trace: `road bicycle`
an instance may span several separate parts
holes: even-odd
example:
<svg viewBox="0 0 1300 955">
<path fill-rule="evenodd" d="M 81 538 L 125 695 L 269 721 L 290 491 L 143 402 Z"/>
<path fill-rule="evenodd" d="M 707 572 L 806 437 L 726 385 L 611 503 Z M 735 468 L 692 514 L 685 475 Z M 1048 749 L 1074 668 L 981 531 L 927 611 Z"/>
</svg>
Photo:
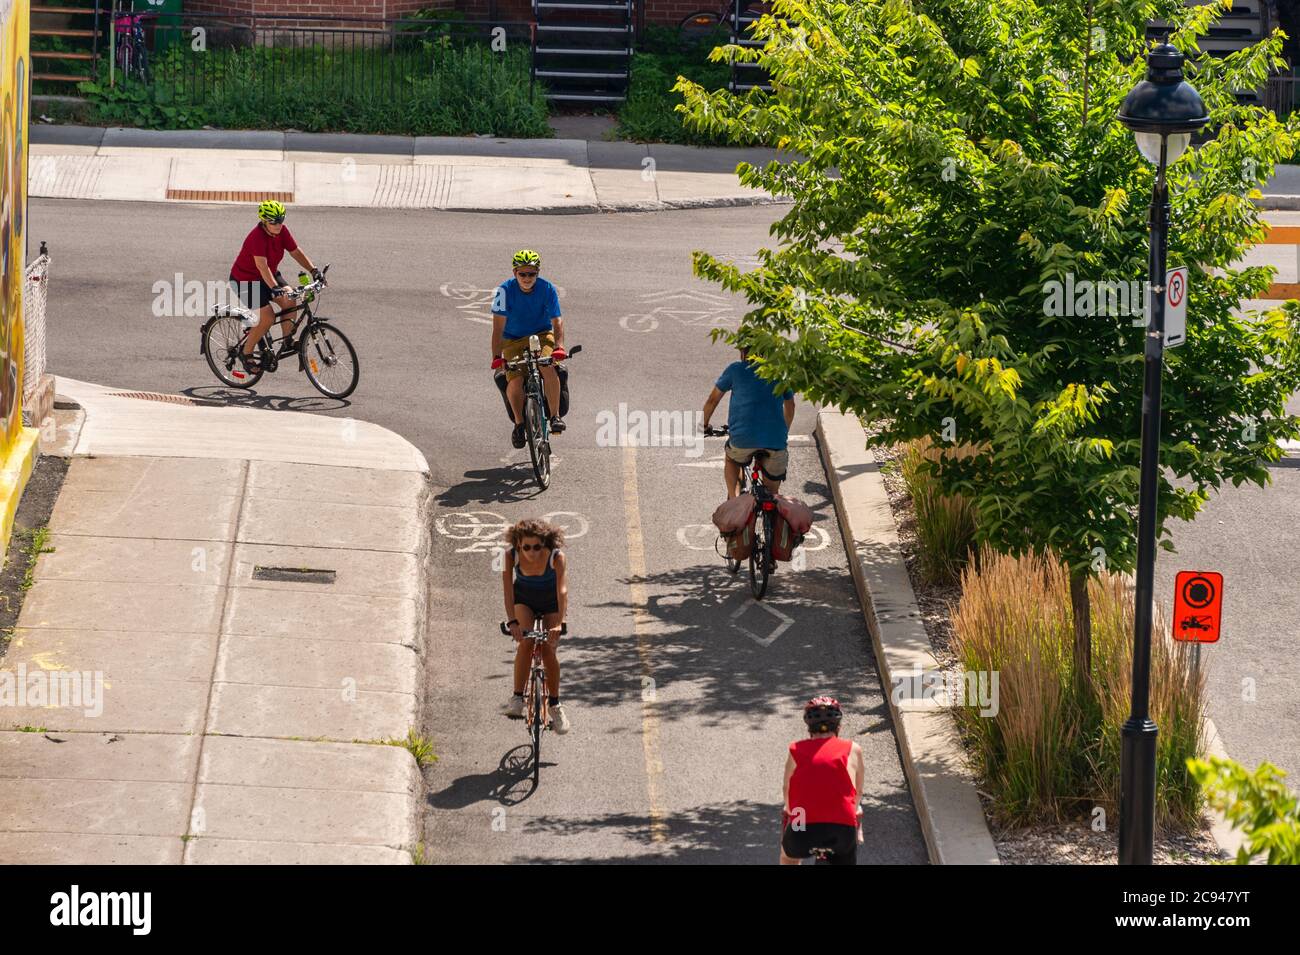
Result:
<svg viewBox="0 0 1300 955">
<path fill-rule="evenodd" d="M 550 639 L 543 621 L 543 616 L 539 614 L 535 619 L 532 628 L 522 637 L 533 641 L 529 676 L 525 686 L 524 721 L 530 737 L 534 787 L 538 786 L 540 775 L 540 748 L 542 731 L 551 727 L 549 708 L 549 696 L 541 647 Z M 499 625 L 503 634 L 511 636 L 508 624 L 504 622 Z M 567 623 L 561 623 L 561 635 L 567 635 Z"/>
<path fill-rule="evenodd" d="M 762 599 L 765 594 L 771 574 L 775 571 L 776 563 L 772 553 L 774 515 L 778 505 L 774 494 L 762 483 L 761 462 L 768 457 L 768 452 L 759 450 L 750 463 L 748 475 L 742 467 L 739 480 L 739 494 L 752 493 L 755 499 L 755 541 L 748 559 L 751 591 L 756 599 Z M 729 434 L 729 426 L 718 428 L 708 427 L 704 432 L 706 436 L 725 436 Z M 739 572 L 741 560 L 724 557 L 727 568 L 733 575 Z"/>
<path fill-rule="evenodd" d="M 117 66 L 124 76 L 148 84 L 151 78 L 143 21 L 156 15 L 150 12 L 136 13 L 132 10 L 120 10 L 115 13 L 113 19 L 113 27 L 116 38 L 115 58 Z"/>
<path fill-rule="evenodd" d="M 248 333 L 258 320 L 256 312 L 240 304 L 216 305 L 201 329 L 200 351 L 219 380 L 230 387 L 249 388 L 256 384 L 265 372 L 275 372 L 281 360 L 296 355 L 299 366 L 315 389 L 329 398 L 346 399 L 355 389 L 359 380 L 359 365 L 355 349 L 345 335 L 331 323 L 315 314 L 311 304 L 326 286 L 327 265 L 320 270 L 320 278 L 309 282 L 306 273 L 299 273 L 300 286 L 286 293 L 299 304 L 281 310 L 256 348 L 260 366 L 250 371 L 241 357 Z M 294 315 L 289 332 L 277 338 L 281 320 Z"/>
<path fill-rule="evenodd" d="M 544 490 L 549 486 L 551 475 L 550 420 L 547 412 L 541 370 L 545 366 L 555 364 L 551 356 L 542 357 L 539 336 L 532 334 L 521 358 L 506 362 L 505 367 L 509 370 L 524 369 L 524 421 L 525 435 L 535 478 L 540 489 Z M 582 345 L 576 345 L 568 353 L 571 358 L 582 350 Z"/>
</svg>

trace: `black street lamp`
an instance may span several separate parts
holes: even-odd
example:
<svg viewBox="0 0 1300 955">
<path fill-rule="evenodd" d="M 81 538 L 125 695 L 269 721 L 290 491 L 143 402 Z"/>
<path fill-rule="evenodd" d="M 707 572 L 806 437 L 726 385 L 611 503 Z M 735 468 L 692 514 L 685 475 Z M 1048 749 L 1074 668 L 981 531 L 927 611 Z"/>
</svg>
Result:
<svg viewBox="0 0 1300 955">
<path fill-rule="evenodd" d="M 1210 120 L 1201 97 L 1183 78 L 1184 55 L 1166 42 L 1147 53 L 1147 76 L 1126 97 L 1117 118 L 1134 133 L 1140 153 L 1157 167 L 1150 208 L 1149 319 L 1146 334 L 1142 415 L 1138 545 L 1131 712 L 1122 729 L 1122 778 L 1119 839 L 1119 864 L 1152 864 L 1155 824 L 1157 728 L 1149 715 L 1150 662 L 1160 436 L 1161 380 L 1164 345 L 1165 280 L 1169 203 L 1165 169 L 1187 149 L 1192 135 Z"/>
</svg>

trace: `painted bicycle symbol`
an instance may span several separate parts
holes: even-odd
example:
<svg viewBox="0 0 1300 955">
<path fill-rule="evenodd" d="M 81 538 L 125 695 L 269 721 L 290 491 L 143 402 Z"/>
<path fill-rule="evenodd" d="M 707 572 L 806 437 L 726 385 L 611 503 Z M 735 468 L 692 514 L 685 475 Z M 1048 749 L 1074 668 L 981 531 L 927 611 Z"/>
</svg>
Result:
<svg viewBox="0 0 1300 955">
<path fill-rule="evenodd" d="M 513 523 L 494 511 L 462 511 L 438 516 L 435 520 L 435 528 L 439 534 L 452 540 L 468 542 L 456 549 L 456 553 L 481 553 L 494 551 L 504 546 L 504 534 Z M 561 529 L 567 542 L 585 536 L 591 527 L 588 519 L 578 512 L 556 511 L 542 515 L 540 519 Z"/>
</svg>

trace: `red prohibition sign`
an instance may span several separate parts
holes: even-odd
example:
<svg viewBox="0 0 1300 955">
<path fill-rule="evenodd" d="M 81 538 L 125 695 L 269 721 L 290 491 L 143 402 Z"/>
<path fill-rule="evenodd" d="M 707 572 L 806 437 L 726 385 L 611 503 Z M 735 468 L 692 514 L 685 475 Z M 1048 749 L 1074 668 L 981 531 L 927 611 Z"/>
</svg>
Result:
<svg viewBox="0 0 1300 955">
<path fill-rule="evenodd" d="M 1175 272 L 1170 279 L 1169 288 L 1169 300 L 1171 305 L 1175 307 L 1182 303 L 1184 292 L 1184 280 L 1181 272 Z"/>
</svg>

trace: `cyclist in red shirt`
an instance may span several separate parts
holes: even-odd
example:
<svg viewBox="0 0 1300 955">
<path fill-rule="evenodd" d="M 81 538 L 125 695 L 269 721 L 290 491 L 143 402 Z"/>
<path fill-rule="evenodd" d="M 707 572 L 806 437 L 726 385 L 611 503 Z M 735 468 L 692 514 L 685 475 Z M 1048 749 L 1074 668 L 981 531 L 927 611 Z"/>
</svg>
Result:
<svg viewBox="0 0 1300 955">
<path fill-rule="evenodd" d="M 785 767 L 783 825 L 780 859 L 782 865 L 796 865 L 813 854 L 813 849 L 830 849 L 829 863 L 833 865 L 856 865 L 857 844 L 863 841 L 858 800 L 865 782 L 865 762 L 861 748 L 856 742 L 838 737 L 843 711 L 836 700 L 828 696 L 818 696 L 805 705 L 804 720 L 808 727 L 809 738 L 791 743 Z"/>
<path fill-rule="evenodd" d="M 259 205 L 259 222 L 246 237 L 230 272 L 230 282 L 241 302 L 258 313 L 258 322 L 245 339 L 242 357 L 246 369 L 251 373 L 256 372 L 259 359 L 254 353 L 257 344 L 268 331 L 274 319 L 273 302 L 283 310 L 294 306 L 296 302 L 286 294 L 290 289 L 277 269 L 286 251 L 318 280 L 322 275 L 298 245 L 284 223 L 286 212 L 284 204 L 274 200 L 266 200 Z M 292 318 L 281 319 L 281 331 L 286 336 L 281 354 L 287 354 L 293 349 L 287 344 Z"/>
</svg>

